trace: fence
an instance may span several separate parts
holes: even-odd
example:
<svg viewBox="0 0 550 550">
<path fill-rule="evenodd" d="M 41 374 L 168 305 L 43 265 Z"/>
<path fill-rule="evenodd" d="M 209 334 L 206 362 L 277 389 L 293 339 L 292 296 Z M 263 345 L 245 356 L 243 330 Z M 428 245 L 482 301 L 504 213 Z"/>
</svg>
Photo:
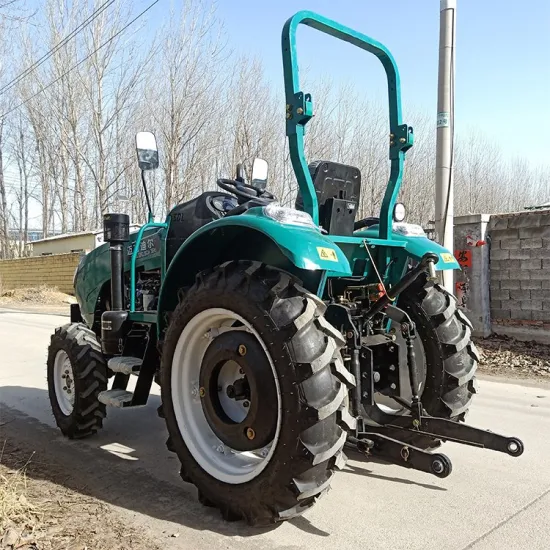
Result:
<svg viewBox="0 0 550 550">
<path fill-rule="evenodd" d="M 0 260 L 0 280 L 3 290 L 38 286 L 45 284 L 52 287 L 56 287 L 62 292 L 73 294 L 73 277 L 80 258 L 80 253 L 68 253 L 64 254 L 14 259 L 10 260 Z"/>
</svg>

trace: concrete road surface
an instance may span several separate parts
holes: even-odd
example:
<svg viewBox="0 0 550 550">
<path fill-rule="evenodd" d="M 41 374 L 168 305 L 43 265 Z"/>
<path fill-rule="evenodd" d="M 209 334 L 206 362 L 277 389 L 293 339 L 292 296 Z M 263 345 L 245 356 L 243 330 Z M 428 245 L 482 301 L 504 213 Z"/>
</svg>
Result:
<svg viewBox="0 0 550 550">
<path fill-rule="evenodd" d="M 346 469 L 335 477 L 332 490 L 306 516 L 267 530 L 252 529 L 241 523 L 224 523 L 216 510 L 203 507 L 197 502 L 195 488 L 178 480 L 178 459 L 165 449 L 166 430 L 155 410 L 159 403 L 158 392 L 151 397 L 148 407 L 132 410 L 109 410 L 104 429 L 98 436 L 82 441 L 65 441 L 54 426 L 46 391 L 45 358 L 50 334 L 55 326 L 68 322 L 64 317 L 0 311 L 0 373 L 1 429 L 4 436 L 33 445 L 50 461 L 68 473 L 67 486 L 115 505 L 129 522 L 148 533 L 165 548 L 270 550 L 275 549 L 412 549 L 479 550 L 500 548 L 540 550 L 550 549 L 550 388 L 546 386 L 512 384 L 483 379 L 469 419 L 470 423 L 524 439 L 526 450 L 522 458 L 514 459 L 503 454 L 446 443 L 442 450 L 453 460 L 454 470 L 450 477 L 440 480 L 430 475 L 376 462 L 363 463 L 351 459 Z"/>
</svg>

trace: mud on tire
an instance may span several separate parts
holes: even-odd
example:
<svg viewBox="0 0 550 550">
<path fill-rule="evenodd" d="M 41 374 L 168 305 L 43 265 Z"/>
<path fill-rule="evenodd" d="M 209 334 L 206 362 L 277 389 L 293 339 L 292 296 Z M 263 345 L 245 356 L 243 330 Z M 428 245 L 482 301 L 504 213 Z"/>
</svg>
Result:
<svg viewBox="0 0 550 550">
<path fill-rule="evenodd" d="M 342 452 L 348 429 L 355 428 L 355 419 L 350 416 L 344 402 L 348 391 L 355 383 L 353 377 L 343 365 L 339 350 L 344 342 L 341 335 L 324 318 L 325 305 L 321 300 L 303 288 L 288 274 L 258 263 L 240 261 L 227 263 L 197 277 L 196 283 L 185 295 L 173 314 L 164 339 L 161 372 L 161 385 L 164 414 L 173 447 L 181 462 L 181 475 L 184 480 L 197 485 L 200 501 L 204 504 L 219 507 L 225 520 L 242 519 L 253 525 L 265 525 L 297 516 L 309 509 L 328 489 L 335 470 L 345 464 L 345 457 Z M 171 375 L 174 352 L 181 333 L 189 320 L 202 311 L 213 307 L 234 311 L 249 322 L 260 337 L 271 358 L 279 384 L 282 416 L 279 435 L 274 452 L 266 467 L 255 477 L 245 483 L 236 484 L 226 483 L 208 474 L 197 462 L 182 438 L 175 415 L 172 397 Z"/>
<path fill-rule="evenodd" d="M 48 349 L 47 368 L 48 391 L 54 417 L 58 426 L 64 435 L 71 439 L 86 437 L 95 433 L 102 427 L 102 422 L 106 415 L 105 405 L 98 401 L 99 393 L 107 389 L 107 378 L 106 365 L 98 342 L 95 333 L 80 323 L 73 323 L 57 328 L 51 338 L 51 342 Z M 71 414 L 66 414 L 60 407 L 54 381 L 54 369 L 55 359 L 59 351 L 64 351 L 70 360 L 74 381 L 74 403 Z"/>
</svg>

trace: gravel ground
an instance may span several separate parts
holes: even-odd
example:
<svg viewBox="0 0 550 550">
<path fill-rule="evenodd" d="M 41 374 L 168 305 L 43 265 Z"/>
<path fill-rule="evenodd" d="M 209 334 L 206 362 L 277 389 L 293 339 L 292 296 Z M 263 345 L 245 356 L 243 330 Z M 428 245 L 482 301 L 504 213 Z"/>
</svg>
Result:
<svg viewBox="0 0 550 550">
<path fill-rule="evenodd" d="M 504 336 L 493 335 L 489 338 L 476 340 L 476 345 L 481 353 L 480 372 L 491 375 L 525 379 L 542 379 L 550 381 L 550 346 L 534 342 L 523 342 Z"/>
</svg>

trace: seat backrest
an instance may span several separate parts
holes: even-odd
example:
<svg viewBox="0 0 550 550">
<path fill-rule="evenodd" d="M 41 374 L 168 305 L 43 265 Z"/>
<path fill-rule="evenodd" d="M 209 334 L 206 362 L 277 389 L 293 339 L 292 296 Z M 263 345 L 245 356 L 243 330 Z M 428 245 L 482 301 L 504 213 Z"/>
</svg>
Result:
<svg viewBox="0 0 550 550">
<path fill-rule="evenodd" d="M 201 227 L 214 220 L 223 217 L 221 213 L 212 209 L 208 204 L 210 199 L 215 198 L 226 198 L 235 199 L 233 195 L 217 191 L 205 192 L 191 200 L 177 205 L 169 212 L 170 222 L 167 234 L 166 243 L 166 265 L 168 266 L 175 254 L 188 237 Z"/>
<path fill-rule="evenodd" d="M 310 164 L 309 168 L 317 197 L 319 208 L 319 223 L 329 234 L 342 235 L 349 235 L 353 234 L 354 223 L 360 201 L 361 175 L 360 170 L 354 167 L 329 161 L 315 161 Z M 295 204 L 296 209 L 303 210 L 303 201 L 299 192 Z"/>
</svg>

